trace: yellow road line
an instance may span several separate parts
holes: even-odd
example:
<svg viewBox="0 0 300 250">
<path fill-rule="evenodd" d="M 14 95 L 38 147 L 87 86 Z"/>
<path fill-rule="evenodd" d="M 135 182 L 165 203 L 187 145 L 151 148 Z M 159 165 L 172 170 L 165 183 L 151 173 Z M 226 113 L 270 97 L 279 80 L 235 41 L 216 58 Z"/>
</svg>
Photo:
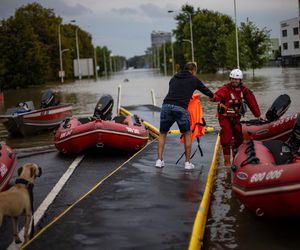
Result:
<svg viewBox="0 0 300 250">
<path fill-rule="evenodd" d="M 100 181 L 92 188 L 80 198 L 75 202 L 71 205 L 64 211 L 44 227 L 37 233 L 35 235 L 32 239 L 25 244 L 20 247 L 19 249 L 23 249 L 25 248 L 33 241 L 44 232 L 51 226 L 55 223 L 71 210 L 72 208 L 98 188 L 100 185 L 114 174 L 120 169 L 127 163 L 137 155 L 141 152 L 147 147 L 155 141 L 154 139 L 153 141 L 149 143 L 143 148 L 137 152 L 131 157 L 113 171 L 110 173 Z"/>
<path fill-rule="evenodd" d="M 220 146 L 220 136 L 218 135 L 215 146 L 214 153 L 210 169 L 208 176 L 206 185 L 203 197 L 200 205 L 194 222 L 193 229 L 189 245 L 189 250 L 196 250 L 201 249 L 204 233 L 206 223 L 207 215 L 210 203 L 210 200 L 214 183 L 214 178 L 216 170 L 218 154 L 219 154 Z"/>
</svg>

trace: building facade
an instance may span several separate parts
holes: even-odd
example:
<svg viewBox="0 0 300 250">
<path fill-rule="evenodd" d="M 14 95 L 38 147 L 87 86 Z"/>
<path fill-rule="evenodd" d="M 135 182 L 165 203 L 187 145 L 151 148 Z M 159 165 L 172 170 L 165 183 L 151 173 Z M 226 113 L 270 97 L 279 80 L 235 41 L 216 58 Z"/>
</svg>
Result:
<svg viewBox="0 0 300 250">
<path fill-rule="evenodd" d="M 286 20 L 280 22 L 281 32 L 281 46 L 282 64 L 285 66 L 300 66 L 300 46 L 299 25 L 299 17 L 298 17 Z"/>
<path fill-rule="evenodd" d="M 164 42 L 167 43 L 171 42 L 171 36 L 172 36 L 171 32 L 156 31 L 152 31 L 151 36 L 151 47 L 154 48 L 158 48 L 162 46 Z"/>
</svg>

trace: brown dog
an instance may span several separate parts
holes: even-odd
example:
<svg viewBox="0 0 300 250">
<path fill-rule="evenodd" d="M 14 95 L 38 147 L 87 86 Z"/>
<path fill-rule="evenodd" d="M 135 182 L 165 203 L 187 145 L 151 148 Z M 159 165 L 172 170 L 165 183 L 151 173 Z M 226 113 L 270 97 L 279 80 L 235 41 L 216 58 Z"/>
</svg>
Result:
<svg viewBox="0 0 300 250">
<path fill-rule="evenodd" d="M 25 213 L 26 218 L 25 221 L 24 239 L 26 243 L 29 239 L 28 232 L 33 213 L 33 198 L 32 194 L 33 185 L 35 178 L 41 176 L 41 168 L 37 165 L 33 163 L 28 163 L 18 169 L 18 173 L 19 177 L 16 181 L 16 184 L 8 190 L 0 193 L 0 227 L 4 216 L 9 216 L 12 218 L 13 226 L 13 230 L 15 243 L 22 243 L 19 237 L 18 220 L 19 216 Z"/>
</svg>

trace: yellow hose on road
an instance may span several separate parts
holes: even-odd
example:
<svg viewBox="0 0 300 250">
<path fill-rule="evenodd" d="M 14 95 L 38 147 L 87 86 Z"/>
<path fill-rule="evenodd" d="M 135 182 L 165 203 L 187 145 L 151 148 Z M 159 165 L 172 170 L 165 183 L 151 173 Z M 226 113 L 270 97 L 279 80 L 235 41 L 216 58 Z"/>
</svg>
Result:
<svg viewBox="0 0 300 250">
<path fill-rule="evenodd" d="M 215 172 L 216 172 L 217 161 L 220 148 L 220 136 L 218 135 L 215 146 L 214 153 L 212 160 L 211 166 L 209 171 L 206 185 L 203 197 L 200 205 L 194 222 L 193 229 L 189 245 L 189 250 L 197 250 L 201 249 L 202 245 L 207 216 L 210 203 L 210 200 L 213 189 Z"/>
</svg>

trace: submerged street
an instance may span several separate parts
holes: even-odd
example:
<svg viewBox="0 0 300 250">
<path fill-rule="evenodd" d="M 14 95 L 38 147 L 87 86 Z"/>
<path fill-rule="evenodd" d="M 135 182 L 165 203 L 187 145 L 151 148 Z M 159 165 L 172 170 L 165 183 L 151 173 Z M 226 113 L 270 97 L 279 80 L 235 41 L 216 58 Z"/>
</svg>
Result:
<svg viewBox="0 0 300 250">
<path fill-rule="evenodd" d="M 231 169 L 223 167 L 222 158 L 219 162 L 216 181 L 205 233 L 204 249 L 295 249 L 300 243 L 297 238 L 299 220 L 270 220 L 256 217 L 235 199 L 231 190 Z M 152 164 L 155 157 L 155 142 L 152 148 L 146 149 L 151 152 L 147 155 L 141 154 L 136 162 L 130 163 L 130 183 L 122 180 L 122 176 L 126 177 L 126 167 L 106 184 L 104 191 L 100 189 L 92 195 L 92 199 L 86 201 L 77 207 L 68 214 L 68 220 L 67 224 L 59 222 L 57 226 L 50 229 L 55 231 L 56 227 L 63 232 L 66 225 L 73 227 L 79 217 L 83 220 L 79 224 L 87 231 L 83 234 L 74 231 L 74 235 L 66 241 L 72 244 L 95 246 L 101 241 L 84 222 L 87 217 L 83 211 L 90 207 L 89 202 L 93 202 L 101 197 L 101 203 L 93 203 L 90 214 L 99 209 L 106 213 L 110 210 L 119 212 L 119 208 L 105 203 L 113 198 L 109 192 L 116 192 L 124 203 L 122 207 L 126 217 L 132 217 L 126 207 L 136 209 L 141 213 L 147 208 L 151 208 L 150 199 L 156 196 L 155 191 L 159 186 L 163 187 L 160 179 L 153 182 L 147 179 L 148 198 L 141 198 L 139 192 L 136 197 L 133 193 L 136 188 L 141 192 L 145 183 L 141 183 L 136 179 L 138 174 L 143 178 L 159 179 L 166 178 L 170 181 L 170 186 L 179 177 L 184 179 L 182 186 L 175 186 L 181 199 L 186 200 L 193 209 L 197 209 L 204 188 L 204 184 L 209 165 L 209 159 L 195 158 L 198 168 L 189 175 L 181 173 L 178 166 L 169 166 L 161 177 Z M 83 80 L 69 83 L 44 86 L 5 92 L 5 101 L 2 110 L 15 106 L 19 101 L 32 100 L 37 107 L 40 101 L 41 91 L 51 88 L 59 94 L 62 103 L 73 103 L 75 116 L 92 115 L 97 101 L 104 94 L 111 94 L 115 100 L 114 115 L 116 111 L 117 88 L 121 84 L 121 106 L 136 106 L 136 111 L 143 118 L 148 120 L 158 127 L 159 119 L 159 111 L 148 111 L 138 106 L 146 104 L 152 104 L 151 93 L 152 88 L 155 94 L 156 105 L 160 107 L 168 89 L 169 76 L 165 77 L 155 70 L 127 70 L 114 75 L 109 78 L 101 78 L 96 82 L 92 80 Z M 114 155 L 103 153 L 107 155 L 87 155 L 85 161 L 75 173 L 38 227 L 40 229 L 51 221 L 53 217 L 58 215 L 77 200 L 103 177 L 127 159 L 130 155 L 122 154 L 112 161 Z M 300 93 L 300 71 L 294 68 L 266 68 L 255 71 L 257 77 L 253 78 L 250 71 L 246 76 L 245 83 L 255 93 L 263 115 L 278 95 L 286 93 L 290 96 L 292 103 L 285 116 L 299 111 L 300 101 L 298 97 Z M 51 190 L 51 186 L 59 179 L 58 177 L 74 159 L 58 154 L 53 147 L 51 153 L 41 154 L 34 156 L 19 158 L 17 168 L 26 160 L 39 161 L 40 166 L 47 165 L 49 173 L 36 182 L 45 182 L 44 190 Z M 8 145 L 17 150 L 22 150 L 28 148 L 49 146 L 53 145 L 53 132 L 23 138 L 10 136 L 2 126 L 0 132 L 1 137 Z M 118 213 L 119 218 L 109 222 L 98 213 L 97 218 L 101 221 L 93 226 L 102 224 L 107 226 L 112 234 L 121 231 L 116 223 L 133 223 L 128 230 L 139 227 L 139 223 L 146 224 L 141 214 L 136 219 L 126 220 Z M 186 249 L 189 238 L 188 232 L 192 225 L 194 217 L 191 215 L 185 225 L 184 235 L 178 232 L 168 232 L 174 236 L 171 240 L 174 249 Z M 209 102 L 206 97 L 202 97 L 204 115 L 208 126 L 219 129 L 216 115 L 216 104 Z M 214 91 L 224 84 L 228 78 L 227 74 L 207 75 L 200 74 L 199 78 Z M 43 237 L 47 237 L 47 233 L 27 249 L 40 249 L 42 242 L 49 246 Z M 181 149 L 174 151 L 169 147 L 169 160 L 180 157 Z M 150 237 L 147 245 L 131 245 L 130 241 L 123 241 L 126 246 L 133 247 L 151 248 L 151 241 Z M 107 239 L 107 230 L 97 232 L 105 239 L 105 244 L 108 248 L 113 243 Z M 85 175 L 84 166 L 89 168 L 94 173 L 91 178 Z M 175 191 L 166 187 L 163 196 L 169 196 Z M 64 238 L 60 238 L 60 247 L 65 246 Z M 245 119 L 253 119 L 249 111 Z M 52 164 L 59 164 L 55 168 L 51 174 Z M 129 201 L 127 191 L 131 193 L 132 202 Z M 142 204 L 135 207 L 135 203 L 141 201 L 137 198 L 140 197 Z M 157 242 L 153 245 L 158 249 L 161 243 Z M 174 203 L 170 201 L 171 206 L 167 208 L 173 210 Z M 107 167 L 105 171 L 102 165 L 107 163 Z M 37 197 L 38 201 L 42 200 L 41 194 Z M 86 238 L 86 235 L 95 235 L 91 238 Z M 173 212 L 181 214 L 180 209 Z M 97 171 L 100 166 L 102 174 Z M 200 169 L 201 164 L 206 167 Z M 53 184 L 47 182 L 51 179 Z M 144 176 L 143 172 L 149 173 Z"/>
</svg>

